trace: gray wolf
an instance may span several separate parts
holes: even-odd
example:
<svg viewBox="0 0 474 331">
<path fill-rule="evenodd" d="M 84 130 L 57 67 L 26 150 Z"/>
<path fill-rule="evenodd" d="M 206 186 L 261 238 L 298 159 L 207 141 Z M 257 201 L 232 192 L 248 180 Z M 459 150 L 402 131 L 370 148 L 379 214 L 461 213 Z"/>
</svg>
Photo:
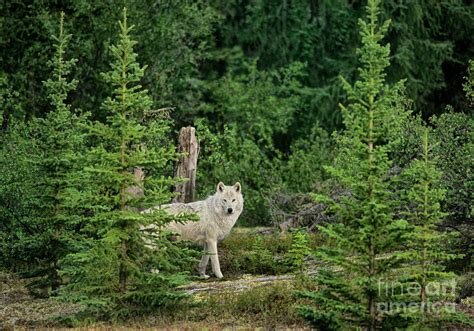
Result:
<svg viewBox="0 0 474 331">
<path fill-rule="evenodd" d="M 193 241 L 203 245 L 204 252 L 198 267 L 199 274 L 204 278 L 208 278 L 206 271 L 209 260 L 211 260 L 212 270 L 215 276 L 219 279 L 223 277 L 221 270 L 218 256 L 217 243 L 228 235 L 235 224 L 243 209 L 243 199 L 240 182 L 238 182 L 232 186 L 227 186 L 220 182 L 217 185 L 216 192 L 205 200 L 188 203 L 175 203 L 153 207 L 143 212 L 151 212 L 155 209 L 165 209 L 169 214 L 194 213 L 199 216 L 199 221 L 194 221 L 182 223 L 173 222 L 169 224 L 163 229 L 180 235 L 180 239 Z"/>
</svg>

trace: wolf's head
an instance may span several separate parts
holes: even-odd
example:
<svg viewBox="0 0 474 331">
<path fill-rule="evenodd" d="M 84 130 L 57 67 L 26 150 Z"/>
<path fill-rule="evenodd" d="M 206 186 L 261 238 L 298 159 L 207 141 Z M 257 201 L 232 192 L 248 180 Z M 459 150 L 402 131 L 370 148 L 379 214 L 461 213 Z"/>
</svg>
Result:
<svg viewBox="0 0 474 331">
<path fill-rule="evenodd" d="M 218 205 L 216 207 L 225 215 L 238 215 L 242 212 L 243 206 L 243 199 L 241 189 L 241 184 L 238 182 L 231 186 L 226 186 L 223 182 L 219 182 L 217 186 L 216 193 L 216 199 L 215 203 Z"/>
</svg>

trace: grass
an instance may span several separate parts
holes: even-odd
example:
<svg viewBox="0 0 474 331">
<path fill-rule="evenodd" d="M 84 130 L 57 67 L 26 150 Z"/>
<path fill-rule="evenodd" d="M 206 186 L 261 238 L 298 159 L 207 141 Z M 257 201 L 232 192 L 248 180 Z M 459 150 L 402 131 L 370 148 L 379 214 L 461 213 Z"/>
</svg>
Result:
<svg viewBox="0 0 474 331">
<path fill-rule="evenodd" d="M 49 299 L 38 299 L 31 296 L 26 288 L 27 281 L 18 279 L 16 276 L 6 273 L 0 273 L 0 330 L 7 330 L 17 328 L 19 324 L 24 327 L 46 327 L 52 325 L 54 320 L 57 316 L 73 314 L 78 311 L 79 306 L 72 304 L 67 304 Z"/>
<path fill-rule="evenodd" d="M 201 294 L 197 301 L 168 309 L 149 316 L 133 318 L 125 323 L 113 327 L 122 326 L 185 329 L 222 329 L 227 327 L 252 328 L 257 327 L 272 328 L 303 328 L 307 324 L 297 315 L 296 306 L 300 299 L 295 299 L 294 290 L 302 283 L 286 281 L 277 283 L 261 285 L 238 292 L 222 292 L 211 294 Z M 291 235 L 282 235 L 277 233 L 261 236 L 256 236 L 256 229 L 237 228 L 219 246 L 221 266 L 227 280 L 236 279 L 249 274 L 281 274 L 289 271 L 282 261 L 291 247 Z M 27 327 L 56 327 L 66 326 L 57 317 L 70 315 L 78 310 L 78 306 L 58 302 L 53 299 L 37 299 L 30 296 L 25 286 L 26 282 L 8 274 L 0 274 L 2 287 L 0 293 L 0 329 L 7 329 L 20 326 Z M 255 252 L 256 245 L 269 255 L 265 263 Z M 110 327 L 110 323 L 94 323 L 93 327 Z M 317 236 L 311 236 L 311 245 L 317 245 L 318 240 Z"/>
<path fill-rule="evenodd" d="M 157 329 L 202 329 L 211 330 L 234 329 L 310 329 L 305 321 L 298 315 L 297 306 L 308 302 L 294 295 L 295 291 L 307 289 L 316 290 L 312 283 L 301 277 L 295 279 L 261 284 L 259 283 L 240 291 L 232 291 L 204 293 L 195 296 L 187 302 L 149 315 L 132 318 L 119 324 L 110 324 L 110 322 L 94 323 L 86 326 L 89 328 L 102 329 L 150 328 Z M 247 278 L 263 271 L 268 275 L 284 273 L 290 271 L 284 262 L 291 247 L 292 235 L 275 233 L 258 237 L 257 233 L 262 230 L 237 228 L 219 246 L 220 261 L 226 280 Z M 58 302 L 53 299 L 36 299 L 30 296 L 25 286 L 26 282 L 6 273 L 0 273 L 0 329 L 55 327 L 66 327 L 57 317 L 70 315 L 77 311 L 79 306 Z M 472 314 L 472 274 L 461 277 L 458 298 L 467 314 Z M 309 234 L 309 246 L 316 249 L 321 243 L 321 236 Z M 261 254 L 267 254 L 271 261 L 261 258 Z M 260 255 L 255 256 L 256 246 Z"/>
<path fill-rule="evenodd" d="M 185 310 L 164 311 L 160 314 L 152 316 L 140 321 L 132 321 L 131 326 L 179 329 L 183 328 L 221 330 L 226 328 L 239 329 L 261 328 L 270 329 L 299 328 L 297 329 L 309 328 L 307 324 L 297 313 L 297 305 L 303 302 L 295 297 L 294 293 L 299 283 L 284 282 L 265 286 L 261 286 L 238 292 L 226 292 L 215 294 L 209 294 L 205 297 L 201 297 L 202 301 L 196 307 L 189 307 Z"/>
<path fill-rule="evenodd" d="M 258 235 L 260 229 L 250 228 L 235 228 L 231 235 L 222 241 L 219 245 L 219 258 L 222 269 L 226 277 L 231 278 L 241 277 L 244 274 L 259 274 L 276 275 L 291 272 L 291 268 L 285 264 L 285 258 L 291 247 L 292 239 L 292 234 L 287 234 L 275 233 L 264 235 Z M 309 234 L 309 247 L 313 249 L 321 245 L 322 240 L 320 234 Z M 260 247 L 262 250 L 256 256 L 256 242 L 260 236 Z M 264 252 L 269 253 L 271 261 L 261 257 Z"/>
<path fill-rule="evenodd" d="M 146 316 L 136 317 L 118 324 L 103 322 L 81 325 L 93 329 L 128 328 L 181 329 L 197 329 L 220 330 L 227 328 L 252 328 L 261 327 L 267 329 L 298 328 L 307 328 L 305 321 L 298 315 L 296 308 L 300 301 L 294 297 L 294 291 L 301 286 L 301 282 L 284 282 L 255 287 L 239 292 L 223 292 L 200 295 L 198 302 L 194 301 L 177 306 Z M 0 277 L 2 285 L 0 295 L 0 330 L 10 330 L 22 328 L 60 327 L 71 326 L 59 323 L 57 316 L 63 317 L 73 314 L 79 307 L 75 305 L 61 303 L 51 299 L 35 299 L 28 294 L 25 286 L 25 282 L 11 275 L 2 273 Z"/>
</svg>

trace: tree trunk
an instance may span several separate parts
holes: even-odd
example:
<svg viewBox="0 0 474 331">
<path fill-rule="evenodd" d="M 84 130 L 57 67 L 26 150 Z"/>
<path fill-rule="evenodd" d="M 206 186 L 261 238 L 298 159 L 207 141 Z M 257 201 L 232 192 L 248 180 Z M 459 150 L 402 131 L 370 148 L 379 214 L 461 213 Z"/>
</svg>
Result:
<svg viewBox="0 0 474 331">
<path fill-rule="evenodd" d="M 121 260 L 119 268 L 119 282 L 120 292 L 125 293 L 127 286 L 128 273 L 127 268 L 125 265 L 125 261 L 127 260 L 127 243 L 126 241 L 122 239 L 121 244 L 121 256 L 120 258 Z"/>
<path fill-rule="evenodd" d="M 174 202 L 182 202 L 186 203 L 194 201 L 195 197 L 195 186 L 197 163 L 199 152 L 199 143 L 195 134 L 195 128 L 189 126 L 181 128 L 179 138 L 179 152 L 184 154 L 180 159 L 176 172 L 176 177 L 180 178 L 189 179 L 185 182 L 180 182 L 175 185 L 175 190 L 180 194 L 172 200 Z"/>
<path fill-rule="evenodd" d="M 133 168 L 133 172 L 135 185 L 129 186 L 129 187 L 125 189 L 125 200 L 128 201 L 131 199 L 136 199 L 142 197 L 143 197 L 144 193 L 143 184 L 144 178 L 145 176 L 143 168 L 139 167 Z"/>
</svg>

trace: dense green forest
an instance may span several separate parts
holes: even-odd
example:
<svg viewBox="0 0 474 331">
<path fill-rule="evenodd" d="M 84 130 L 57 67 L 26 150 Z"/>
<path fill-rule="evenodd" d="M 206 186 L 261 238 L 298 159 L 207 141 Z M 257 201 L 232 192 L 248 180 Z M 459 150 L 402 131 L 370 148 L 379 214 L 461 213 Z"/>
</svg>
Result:
<svg viewBox="0 0 474 331">
<path fill-rule="evenodd" d="M 396 329 L 441 329 L 473 326 L 474 106 L 474 6 L 468 1 L 337 0 L 179 1 L 94 1 L 5 1 L 0 4 L 0 121 L 0 268 L 1 294 L 0 327 L 110 325 L 192 328 L 242 327 L 391 330 Z M 243 211 L 230 235 L 218 244 L 224 281 L 204 280 L 196 276 L 201 248 L 189 241 L 176 241 L 165 227 L 173 222 L 199 222 L 195 214 L 172 215 L 161 209 L 147 214 L 138 211 L 170 202 L 174 196 L 176 163 L 182 156 L 177 150 L 178 131 L 184 126 L 195 126 L 200 148 L 196 178 L 197 200 L 219 192 L 219 182 L 240 184 L 245 201 Z M 133 169 L 142 169 L 146 176 L 138 182 Z M 140 187 L 143 194 L 131 195 L 130 187 Z M 17 317 L 30 310 L 31 317 Z M 203 284 L 210 289 L 200 293 Z"/>
</svg>

